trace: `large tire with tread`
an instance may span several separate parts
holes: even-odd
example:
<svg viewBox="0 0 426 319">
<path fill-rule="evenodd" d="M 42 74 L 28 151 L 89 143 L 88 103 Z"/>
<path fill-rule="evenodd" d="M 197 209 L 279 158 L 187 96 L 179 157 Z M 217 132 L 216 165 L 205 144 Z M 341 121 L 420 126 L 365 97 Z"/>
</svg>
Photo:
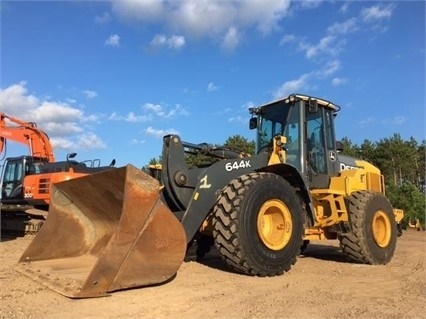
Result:
<svg viewBox="0 0 426 319">
<path fill-rule="evenodd" d="M 358 191 L 350 195 L 348 199 L 349 204 L 348 208 L 352 231 L 339 235 L 340 247 L 350 260 L 360 263 L 376 265 L 388 263 L 393 256 L 396 247 L 397 231 L 397 227 L 391 204 L 383 194 L 371 191 Z"/>
<path fill-rule="evenodd" d="M 229 185 L 223 189 L 214 210 L 213 219 L 215 245 L 223 259 L 233 270 L 244 274 L 256 276 L 273 276 L 280 275 L 291 268 L 300 252 L 304 230 L 301 204 L 294 188 L 284 179 L 276 174 L 261 172 L 241 176 L 231 181 Z"/>
</svg>

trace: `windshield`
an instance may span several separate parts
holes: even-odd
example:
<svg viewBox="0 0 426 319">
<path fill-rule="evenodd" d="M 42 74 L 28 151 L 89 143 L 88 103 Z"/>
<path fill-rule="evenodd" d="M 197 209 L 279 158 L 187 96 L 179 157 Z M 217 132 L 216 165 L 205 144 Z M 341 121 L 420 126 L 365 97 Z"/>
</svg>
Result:
<svg viewBox="0 0 426 319">
<path fill-rule="evenodd" d="M 258 152 L 268 147 L 272 147 L 272 140 L 274 136 L 281 135 L 285 135 L 284 133 L 288 119 L 289 113 L 291 107 L 283 101 L 278 102 L 280 103 L 273 104 L 263 108 L 260 117 L 260 122 L 258 127 L 257 148 Z"/>
<path fill-rule="evenodd" d="M 258 141 L 257 139 L 258 152 L 266 150 L 272 147 L 272 138 L 279 135 L 286 137 L 286 162 L 301 170 L 301 144 L 300 136 L 301 132 L 300 121 L 300 109 L 299 104 L 287 104 L 282 101 L 281 102 L 265 107 L 260 116 L 260 123 L 258 133 Z"/>
</svg>

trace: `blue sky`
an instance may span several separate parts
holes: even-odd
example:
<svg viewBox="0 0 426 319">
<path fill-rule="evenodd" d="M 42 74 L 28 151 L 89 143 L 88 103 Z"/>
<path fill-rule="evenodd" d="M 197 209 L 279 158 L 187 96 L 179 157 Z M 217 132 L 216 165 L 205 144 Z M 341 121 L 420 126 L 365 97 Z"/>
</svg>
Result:
<svg viewBox="0 0 426 319">
<path fill-rule="evenodd" d="M 115 158 L 119 167 L 128 163 L 141 167 L 160 155 L 163 135 L 177 132 L 187 142 L 221 144 L 230 136 L 239 134 L 253 141 L 255 132 L 248 129 L 248 107 L 263 104 L 292 93 L 301 93 L 331 100 L 342 108 L 336 119 L 337 138 L 347 137 L 354 143 L 360 144 L 366 139 L 375 142 L 399 132 L 404 140 L 413 137 L 420 143 L 425 137 L 425 1 L 267 1 L 184 0 L 180 1 L 122 1 L 1 1 L 1 54 L 0 111 L 38 124 L 50 137 L 58 160 L 63 160 L 68 152 L 77 152 L 79 161 L 97 158 L 105 165 Z M 27 148 L 8 142 L 7 156 L 27 154 Z"/>
</svg>

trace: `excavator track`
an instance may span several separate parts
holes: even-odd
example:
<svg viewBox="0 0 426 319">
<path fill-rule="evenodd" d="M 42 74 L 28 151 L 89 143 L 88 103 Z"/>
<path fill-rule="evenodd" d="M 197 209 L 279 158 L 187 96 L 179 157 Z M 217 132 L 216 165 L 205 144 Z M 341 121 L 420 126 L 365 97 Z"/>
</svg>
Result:
<svg viewBox="0 0 426 319">
<path fill-rule="evenodd" d="M 2 208 L 1 217 L 1 234 L 6 235 L 18 237 L 27 236 L 27 235 L 32 236 L 36 235 L 41 228 L 44 223 L 46 219 L 44 215 L 36 215 L 30 214 L 24 211 L 5 211 L 4 212 Z"/>
</svg>

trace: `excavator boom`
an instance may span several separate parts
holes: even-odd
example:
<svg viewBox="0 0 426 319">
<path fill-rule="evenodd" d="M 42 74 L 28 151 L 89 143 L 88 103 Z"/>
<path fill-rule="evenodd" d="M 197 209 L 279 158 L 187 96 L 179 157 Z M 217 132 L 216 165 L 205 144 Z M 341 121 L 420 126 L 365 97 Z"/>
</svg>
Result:
<svg viewBox="0 0 426 319">
<path fill-rule="evenodd" d="M 4 151 L 7 140 L 11 140 L 28 146 L 30 150 L 30 154 L 35 157 L 46 159 L 50 162 L 54 162 L 55 159 L 52 147 L 48 137 L 46 133 L 39 129 L 38 129 L 36 124 L 32 122 L 25 122 L 21 120 L 3 113 L 0 113 L 0 154 Z M 6 120 L 16 125 L 9 126 Z"/>
</svg>

